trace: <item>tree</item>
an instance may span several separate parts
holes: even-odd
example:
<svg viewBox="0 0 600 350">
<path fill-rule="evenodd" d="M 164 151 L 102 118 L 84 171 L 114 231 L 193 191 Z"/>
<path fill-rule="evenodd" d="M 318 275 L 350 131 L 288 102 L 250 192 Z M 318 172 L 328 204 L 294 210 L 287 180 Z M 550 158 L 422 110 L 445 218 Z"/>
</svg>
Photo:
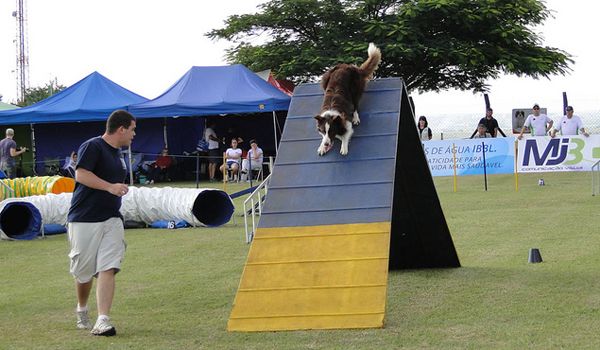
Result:
<svg viewBox="0 0 600 350">
<path fill-rule="evenodd" d="M 62 91 L 66 87 L 58 84 L 56 80 L 51 81 L 42 87 L 26 88 L 24 99 L 18 102 L 17 105 L 21 107 L 28 106 L 38 102 L 47 98 L 58 92 Z"/>
<path fill-rule="evenodd" d="M 229 63 L 241 63 L 256 71 L 272 69 L 277 78 L 287 78 L 297 82 L 314 81 L 328 68 L 338 63 L 361 63 L 366 57 L 368 42 L 374 42 L 382 49 L 383 59 L 377 76 L 402 76 L 409 90 L 417 89 L 421 92 L 455 88 L 462 90 L 487 91 L 486 79 L 495 79 L 502 73 L 539 78 L 558 74 L 567 75 L 573 62 L 570 54 L 557 48 L 543 46 L 542 38 L 533 30 L 552 15 L 542 1 L 531 0 L 291 0 L 272 0 L 261 5 L 257 14 L 232 15 L 226 20 L 224 28 L 213 30 L 205 34 L 213 40 L 224 39 L 236 44 L 226 52 Z"/>
</svg>

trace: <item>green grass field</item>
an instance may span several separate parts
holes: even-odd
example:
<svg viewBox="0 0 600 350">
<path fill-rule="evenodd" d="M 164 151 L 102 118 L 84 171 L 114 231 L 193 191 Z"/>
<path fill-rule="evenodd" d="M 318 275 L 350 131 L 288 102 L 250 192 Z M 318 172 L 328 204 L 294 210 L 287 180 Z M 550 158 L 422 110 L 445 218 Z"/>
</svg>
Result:
<svg viewBox="0 0 600 350">
<path fill-rule="evenodd" d="M 249 247 L 244 242 L 243 217 L 239 216 L 242 199 L 236 200 L 236 220 L 221 227 L 170 230 L 152 229 L 126 230 L 128 248 L 122 271 L 117 277 L 117 289 L 112 314 L 118 333 L 117 337 L 97 338 L 75 328 L 74 316 L 75 298 L 72 278 L 68 272 L 68 243 L 65 234 L 32 241 L 0 241 L 0 349 L 471 349 L 509 349 L 600 348 L 597 331 L 600 327 L 600 236 L 595 215 L 600 199 L 591 195 L 591 173 L 521 174 L 517 193 L 513 176 L 490 176 L 488 192 L 484 192 L 482 176 L 459 177 L 457 192 L 453 192 L 453 178 L 435 178 L 436 187 L 463 267 L 454 269 L 396 271 L 390 273 L 385 329 L 242 333 L 228 333 L 226 325 Z M 528 264 L 528 250 L 534 247 L 540 249 L 544 263 Z M 539 176 L 545 178 L 546 186 L 537 186 Z M 234 193 L 241 185 L 230 185 L 227 190 Z M 91 313 L 95 317 L 95 300 L 92 296 Z"/>
</svg>

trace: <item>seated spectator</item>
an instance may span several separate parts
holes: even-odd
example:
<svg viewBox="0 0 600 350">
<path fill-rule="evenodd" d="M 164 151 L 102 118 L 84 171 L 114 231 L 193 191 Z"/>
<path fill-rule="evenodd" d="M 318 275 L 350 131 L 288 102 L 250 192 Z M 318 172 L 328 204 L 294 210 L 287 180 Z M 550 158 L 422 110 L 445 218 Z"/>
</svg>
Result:
<svg viewBox="0 0 600 350">
<path fill-rule="evenodd" d="M 146 184 L 153 184 L 160 179 L 158 178 L 164 177 L 168 181 L 170 181 L 169 175 L 168 173 L 171 167 L 174 163 L 173 159 L 168 153 L 168 149 L 164 148 L 161 153 L 157 158 L 155 162 L 150 164 L 148 170 L 148 175 L 147 179 Z"/>
<path fill-rule="evenodd" d="M 75 178 L 75 173 L 77 161 L 77 156 L 78 158 L 77 152 L 73 151 L 72 150 L 70 157 L 67 158 L 61 172 L 62 176 L 68 177 Z"/>
<path fill-rule="evenodd" d="M 472 137 L 475 138 L 491 138 L 492 136 L 491 134 L 487 132 L 487 128 L 485 124 L 479 124 L 477 130 L 476 134 Z"/>
<path fill-rule="evenodd" d="M 248 152 L 246 159 L 243 159 L 242 164 L 242 180 L 246 180 L 249 170 L 256 170 L 258 171 L 262 169 L 263 161 L 263 151 L 257 144 L 256 140 L 252 139 L 254 140 L 250 140 L 250 144 L 251 148 Z"/>
<path fill-rule="evenodd" d="M 220 168 L 221 172 L 225 175 L 225 171 L 230 171 L 233 178 L 237 176 L 239 169 L 242 156 L 242 150 L 238 146 L 238 140 L 234 137 L 231 141 L 231 147 L 226 150 L 223 154 L 225 159 L 225 163 Z"/>
</svg>

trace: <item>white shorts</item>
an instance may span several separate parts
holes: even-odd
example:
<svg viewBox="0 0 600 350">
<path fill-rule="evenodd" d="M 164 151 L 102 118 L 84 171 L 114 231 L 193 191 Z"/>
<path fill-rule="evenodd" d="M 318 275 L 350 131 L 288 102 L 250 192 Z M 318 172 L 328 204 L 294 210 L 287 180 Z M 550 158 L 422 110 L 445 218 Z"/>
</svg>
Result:
<svg viewBox="0 0 600 350">
<path fill-rule="evenodd" d="M 70 262 L 70 272 L 76 279 L 80 283 L 87 283 L 100 272 L 114 269 L 117 273 L 120 269 L 121 263 L 124 257 L 126 246 L 124 239 L 124 227 L 121 219 L 115 217 L 102 222 L 96 222 L 92 223 L 84 222 L 78 222 L 68 223 L 68 237 L 70 244 L 71 250 L 69 254 Z"/>
</svg>

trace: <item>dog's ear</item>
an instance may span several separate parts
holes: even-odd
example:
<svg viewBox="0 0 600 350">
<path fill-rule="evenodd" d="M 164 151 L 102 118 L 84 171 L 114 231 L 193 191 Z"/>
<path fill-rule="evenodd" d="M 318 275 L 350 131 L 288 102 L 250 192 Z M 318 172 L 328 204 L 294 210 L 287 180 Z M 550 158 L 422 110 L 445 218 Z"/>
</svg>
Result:
<svg viewBox="0 0 600 350">
<path fill-rule="evenodd" d="M 315 117 L 314 115 L 314 120 L 315 118 L 318 123 L 319 123 L 323 122 L 325 118 L 320 115 L 316 115 Z"/>
</svg>

